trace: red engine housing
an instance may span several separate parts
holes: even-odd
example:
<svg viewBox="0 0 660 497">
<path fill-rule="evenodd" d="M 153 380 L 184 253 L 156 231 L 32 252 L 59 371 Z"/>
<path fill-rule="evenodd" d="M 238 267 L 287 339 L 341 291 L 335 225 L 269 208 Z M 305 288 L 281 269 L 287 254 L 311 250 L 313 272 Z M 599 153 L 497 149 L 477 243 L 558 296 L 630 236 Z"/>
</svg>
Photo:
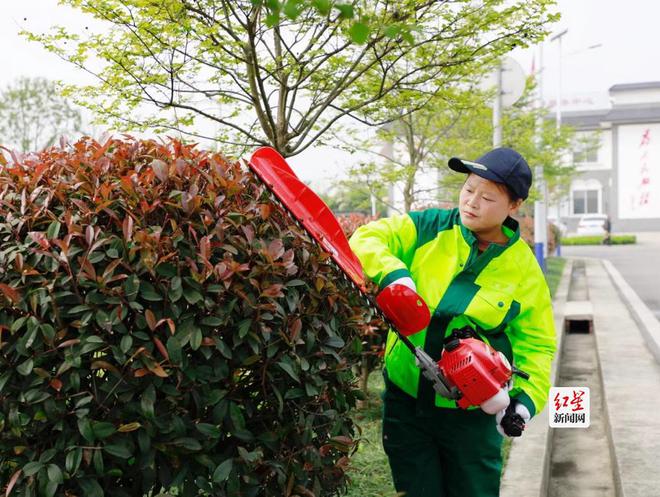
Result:
<svg viewBox="0 0 660 497">
<path fill-rule="evenodd" d="M 443 351 L 438 365 L 443 375 L 462 393 L 462 397 L 457 401 L 459 407 L 464 409 L 473 405 L 477 406 L 494 396 L 502 389 L 511 378 L 512 374 L 512 369 L 506 358 L 483 341 L 473 338 L 465 338 L 449 342 Z"/>
</svg>

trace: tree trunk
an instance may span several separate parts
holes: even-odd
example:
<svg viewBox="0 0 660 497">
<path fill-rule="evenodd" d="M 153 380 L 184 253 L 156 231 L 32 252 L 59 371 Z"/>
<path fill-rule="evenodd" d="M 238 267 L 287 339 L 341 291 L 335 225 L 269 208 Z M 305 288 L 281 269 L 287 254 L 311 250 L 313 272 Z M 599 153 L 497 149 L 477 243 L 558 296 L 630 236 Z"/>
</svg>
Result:
<svg viewBox="0 0 660 497">
<path fill-rule="evenodd" d="M 363 359 L 361 363 L 360 369 L 359 390 L 363 393 L 365 397 L 365 401 L 359 400 L 357 402 L 357 408 L 361 409 L 367 407 L 369 403 L 368 394 L 368 381 L 371 370 L 368 357 L 363 355 Z"/>
</svg>

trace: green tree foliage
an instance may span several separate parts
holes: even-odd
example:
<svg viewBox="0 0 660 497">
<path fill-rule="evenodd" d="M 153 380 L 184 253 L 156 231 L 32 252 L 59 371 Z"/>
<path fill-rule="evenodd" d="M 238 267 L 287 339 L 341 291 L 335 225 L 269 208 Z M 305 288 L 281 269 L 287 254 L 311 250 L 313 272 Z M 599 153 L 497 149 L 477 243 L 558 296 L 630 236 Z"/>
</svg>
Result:
<svg viewBox="0 0 660 497">
<path fill-rule="evenodd" d="M 368 312 L 319 247 L 270 201 L 266 188 L 237 163 L 177 142 L 111 140 L 102 144 L 87 138 L 65 149 L 54 148 L 3 165 L 0 171 L 0 484 L 3 495 L 47 496 L 60 495 L 135 497 L 170 490 L 177 496 L 236 496 L 335 495 L 346 483 L 347 456 L 354 448 L 354 427 L 349 415 L 358 395 L 352 370 L 360 362 Z"/>
<path fill-rule="evenodd" d="M 359 213 L 369 215 L 372 213 L 372 189 L 370 185 L 347 179 L 339 181 L 323 198 L 326 203 L 333 211 L 337 215 L 355 213 Z M 386 206 L 381 200 L 386 197 L 387 192 L 384 185 L 373 187 L 376 212 L 376 216 L 383 216 L 386 210 Z"/>
<path fill-rule="evenodd" d="M 53 145 L 59 137 L 66 133 L 79 131 L 81 126 L 81 114 L 67 99 L 61 96 L 57 84 L 44 78 L 35 78 L 21 77 L 0 92 L 0 144 L 13 149 L 17 149 L 22 152 L 37 151 Z"/>
<path fill-rule="evenodd" d="M 475 69 L 515 47 L 533 44 L 544 36 L 549 22 L 558 17 L 548 11 L 554 0 L 451 0 L 356 0 L 351 2 L 250 0 L 62 0 L 64 4 L 80 9 L 107 23 L 109 31 L 96 35 L 56 29 L 49 35 L 29 34 L 65 59 L 89 71 L 96 66 L 99 84 L 78 89 L 78 97 L 94 112 L 108 119 L 116 129 L 137 128 L 176 129 L 190 134 L 215 139 L 234 146 L 272 145 L 286 157 L 299 153 L 320 139 L 341 119 L 348 116 L 370 125 L 379 125 L 400 117 L 398 109 L 405 108 L 408 113 L 425 106 L 428 100 L 455 82 L 467 78 Z M 215 128 L 217 133 L 200 131 Z"/>
</svg>

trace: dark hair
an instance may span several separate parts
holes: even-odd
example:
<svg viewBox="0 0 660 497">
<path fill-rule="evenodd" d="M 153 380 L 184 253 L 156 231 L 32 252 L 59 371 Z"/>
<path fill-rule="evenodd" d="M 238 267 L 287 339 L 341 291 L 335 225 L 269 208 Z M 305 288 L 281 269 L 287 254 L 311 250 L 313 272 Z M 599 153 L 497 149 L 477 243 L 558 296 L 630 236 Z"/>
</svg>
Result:
<svg viewBox="0 0 660 497">
<path fill-rule="evenodd" d="M 522 200 L 522 197 L 518 196 L 507 184 L 495 182 L 496 186 L 502 191 L 506 193 L 509 198 L 510 202 L 514 203 L 518 201 L 518 200 Z"/>
</svg>

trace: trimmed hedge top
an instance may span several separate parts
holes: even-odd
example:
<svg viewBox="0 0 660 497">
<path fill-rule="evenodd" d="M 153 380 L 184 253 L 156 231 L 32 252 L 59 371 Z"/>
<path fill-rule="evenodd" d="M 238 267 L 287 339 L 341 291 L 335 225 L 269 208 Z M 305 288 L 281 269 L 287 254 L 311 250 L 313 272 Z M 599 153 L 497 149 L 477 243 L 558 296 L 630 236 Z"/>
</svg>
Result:
<svg viewBox="0 0 660 497">
<path fill-rule="evenodd" d="M 0 167 L 0 480 L 11 495 L 136 496 L 174 489 L 178 495 L 254 496 L 333 495 L 346 485 L 344 472 L 353 443 L 354 426 L 347 414 L 357 399 L 352 368 L 360 359 L 363 333 L 371 332 L 364 307 L 318 247 L 269 201 L 267 190 L 241 164 L 229 162 L 220 154 L 205 152 L 173 140 L 163 143 L 126 138 L 101 144 L 87 138 L 65 149 L 52 149 Z"/>
</svg>

